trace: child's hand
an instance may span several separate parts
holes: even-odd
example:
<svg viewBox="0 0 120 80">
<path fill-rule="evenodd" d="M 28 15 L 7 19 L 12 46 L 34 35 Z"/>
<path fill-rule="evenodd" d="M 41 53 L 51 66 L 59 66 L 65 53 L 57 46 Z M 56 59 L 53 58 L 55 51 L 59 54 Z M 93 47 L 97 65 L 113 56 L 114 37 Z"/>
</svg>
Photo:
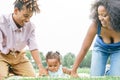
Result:
<svg viewBox="0 0 120 80">
<path fill-rule="evenodd" d="M 61 68 L 63 69 L 63 72 L 70 75 L 71 74 L 71 70 L 66 68 L 66 67 Z"/>
</svg>

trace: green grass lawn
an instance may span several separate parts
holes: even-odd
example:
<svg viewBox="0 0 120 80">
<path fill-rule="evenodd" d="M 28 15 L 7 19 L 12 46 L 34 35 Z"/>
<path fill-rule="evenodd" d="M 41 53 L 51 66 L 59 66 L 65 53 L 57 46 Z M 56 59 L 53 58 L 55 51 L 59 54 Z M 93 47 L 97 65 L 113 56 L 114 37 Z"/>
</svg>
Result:
<svg viewBox="0 0 120 80">
<path fill-rule="evenodd" d="M 80 68 L 76 71 L 79 73 L 85 73 L 89 74 L 90 73 L 90 69 L 88 68 Z"/>
<path fill-rule="evenodd" d="M 9 78 L 5 80 L 120 80 L 120 77 L 95 77 L 93 78 L 91 77 L 87 78 L 89 77 L 79 78 L 49 78 L 45 77 L 41 78 L 30 78 L 26 77 L 23 77 L 19 78 L 13 78 L 15 79 L 11 78 L 12 79 Z"/>
<path fill-rule="evenodd" d="M 10 77 L 4 80 L 120 80 L 120 77 L 110 77 L 106 76 L 102 77 L 96 77 L 84 76 L 82 75 L 81 77 L 81 73 L 82 74 L 86 75 L 85 74 L 89 75 L 90 71 L 90 69 L 88 68 L 82 68 L 78 69 L 78 71 L 79 75 L 80 73 L 80 77 L 78 78 L 70 78 L 72 77 L 64 78 L 57 78 L 43 77 L 39 77 L 35 78 L 31 77 L 22 77 L 16 76 Z"/>
</svg>

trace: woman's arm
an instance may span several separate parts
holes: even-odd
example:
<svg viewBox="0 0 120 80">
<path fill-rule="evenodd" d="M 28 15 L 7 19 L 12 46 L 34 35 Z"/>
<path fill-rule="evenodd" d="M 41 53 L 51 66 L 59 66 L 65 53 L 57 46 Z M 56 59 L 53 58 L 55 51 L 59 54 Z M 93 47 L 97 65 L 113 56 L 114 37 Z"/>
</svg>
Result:
<svg viewBox="0 0 120 80">
<path fill-rule="evenodd" d="M 92 43 L 95 36 L 97 32 L 97 24 L 94 22 L 93 21 L 89 28 L 84 40 L 82 46 L 78 55 L 75 61 L 71 72 L 71 76 L 75 77 L 76 75 L 77 77 L 77 69 L 84 58 Z"/>
</svg>

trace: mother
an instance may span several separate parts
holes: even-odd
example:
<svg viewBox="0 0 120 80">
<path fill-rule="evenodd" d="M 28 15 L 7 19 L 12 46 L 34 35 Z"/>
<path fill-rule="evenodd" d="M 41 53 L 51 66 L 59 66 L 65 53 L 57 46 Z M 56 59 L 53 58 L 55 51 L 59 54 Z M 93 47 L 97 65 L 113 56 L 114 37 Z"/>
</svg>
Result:
<svg viewBox="0 0 120 80">
<path fill-rule="evenodd" d="M 98 0 L 93 4 L 92 9 L 92 15 L 93 21 L 89 28 L 89 29 L 85 38 L 83 42 L 83 44 L 77 57 L 77 58 L 74 63 L 71 74 L 72 76 L 76 76 L 77 74 L 77 69 L 80 63 L 81 63 L 90 47 L 96 35 L 96 38 L 92 52 L 91 72 L 91 76 L 104 76 L 105 72 L 105 68 L 108 58 L 110 58 L 110 66 L 111 64 L 110 70 L 108 74 L 108 75 L 113 76 L 120 76 L 120 0 Z"/>
</svg>

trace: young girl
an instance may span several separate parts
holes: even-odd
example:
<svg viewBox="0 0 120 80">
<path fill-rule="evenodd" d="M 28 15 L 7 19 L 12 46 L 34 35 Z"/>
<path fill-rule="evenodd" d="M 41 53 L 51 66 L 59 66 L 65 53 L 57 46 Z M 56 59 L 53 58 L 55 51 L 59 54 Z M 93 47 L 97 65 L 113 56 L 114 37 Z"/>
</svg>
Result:
<svg viewBox="0 0 120 80">
<path fill-rule="evenodd" d="M 47 53 L 46 57 L 46 61 L 47 65 L 48 75 L 51 77 L 66 77 L 65 74 L 69 74 L 69 76 L 71 72 L 70 71 L 70 70 L 64 67 L 62 67 L 61 62 L 61 57 L 60 53 L 56 51 L 57 52 L 53 52 L 51 51 Z"/>
</svg>

